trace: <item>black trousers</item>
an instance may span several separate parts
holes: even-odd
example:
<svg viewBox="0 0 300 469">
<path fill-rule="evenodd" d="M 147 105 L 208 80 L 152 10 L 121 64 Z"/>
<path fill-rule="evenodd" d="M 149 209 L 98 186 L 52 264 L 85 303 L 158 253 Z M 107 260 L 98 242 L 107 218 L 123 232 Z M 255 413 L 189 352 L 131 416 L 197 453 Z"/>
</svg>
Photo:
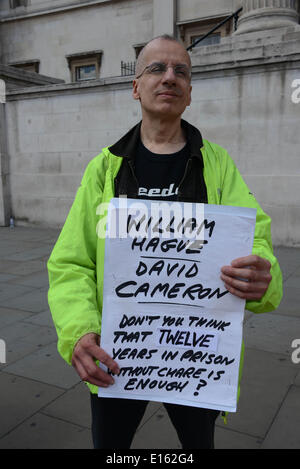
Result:
<svg viewBox="0 0 300 469">
<path fill-rule="evenodd" d="M 92 430 L 93 443 L 95 449 L 129 449 L 138 426 L 144 414 L 148 401 L 111 398 L 100 398 L 95 394 L 91 394 Z M 214 435 L 215 421 L 220 411 L 218 411 L 174 404 L 163 403 L 176 430 L 183 449 L 214 449 Z"/>
</svg>

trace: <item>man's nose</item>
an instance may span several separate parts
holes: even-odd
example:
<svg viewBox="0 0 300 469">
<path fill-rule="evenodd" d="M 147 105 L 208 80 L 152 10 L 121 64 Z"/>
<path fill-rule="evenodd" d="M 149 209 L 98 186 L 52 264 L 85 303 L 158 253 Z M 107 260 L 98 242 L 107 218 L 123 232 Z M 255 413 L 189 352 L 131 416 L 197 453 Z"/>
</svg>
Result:
<svg viewBox="0 0 300 469">
<path fill-rule="evenodd" d="M 163 82 L 175 82 L 176 80 L 176 75 L 173 67 L 169 65 L 164 73 L 163 78 Z"/>
</svg>

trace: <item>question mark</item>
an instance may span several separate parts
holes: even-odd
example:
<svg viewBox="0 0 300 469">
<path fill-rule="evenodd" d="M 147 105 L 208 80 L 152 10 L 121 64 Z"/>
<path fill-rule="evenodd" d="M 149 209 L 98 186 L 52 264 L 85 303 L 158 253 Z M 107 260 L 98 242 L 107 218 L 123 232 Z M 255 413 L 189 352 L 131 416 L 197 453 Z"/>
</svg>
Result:
<svg viewBox="0 0 300 469">
<path fill-rule="evenodd" d="M 199 394 L 199 392 L 196 392 L 198 391 L 202 388 L 200 387 L 204 387 L 208 384 L 207 383 L 205 380 L 201 379 L 199 385 L 198 383 L 197 389 L 198 390 L 194 392 L 194 396 L 198 396 Z"/>
</svg>

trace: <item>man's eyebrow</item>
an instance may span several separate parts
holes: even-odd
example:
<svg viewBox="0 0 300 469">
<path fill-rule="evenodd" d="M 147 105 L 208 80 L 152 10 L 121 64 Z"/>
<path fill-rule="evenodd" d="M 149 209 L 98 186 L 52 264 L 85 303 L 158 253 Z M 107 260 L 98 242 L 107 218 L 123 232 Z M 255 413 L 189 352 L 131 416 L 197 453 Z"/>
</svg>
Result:
<svg viewBox="0 0 300 469">
<path fill-rule="evenodd" d="M 189 67 L 189 65 L 185 63 L 177 63 L 176 65 L 184 66 Z"/>
<path fill-rule="evenodd" d="M 166 63 L 162 61 L 155 61 L 151 63 L 148 66 L 148 67 L 153 65 L 157 65 L 161 64 L 166 65 Z M 179 66 L 181 66 L 189 68 L 191 67 L 187 64 L 185 63 L 176 63 L 175 62 L 174 67 Z"/>
<path fill-rule="evenodd" d="M 148 65 L 164 64 L 164 62 L 156 61 L 152 62 Z"/>
</svg>

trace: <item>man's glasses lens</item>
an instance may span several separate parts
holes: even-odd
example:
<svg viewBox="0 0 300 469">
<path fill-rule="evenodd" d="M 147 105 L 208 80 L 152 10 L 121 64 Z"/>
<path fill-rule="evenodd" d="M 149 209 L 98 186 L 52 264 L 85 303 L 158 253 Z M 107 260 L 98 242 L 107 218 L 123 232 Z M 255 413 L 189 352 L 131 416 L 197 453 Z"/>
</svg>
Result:
<svg viewBox="0 0 300 469">
<path fill-rule="evenodd" d="M 146 67 L 145 68 L 143 72 L 139 75 L 139 77 L 145 72 L 149 74 L 157 74 L 157 75 L 165 73 L 169 67 L 166 64 L 162 63 L 153 63 Z M 187 66 L 183 65 L 177 65 L 173 67 L 172 67 L 176 76 L 188 79 L 189 78 L 191 73 L 189 68 Z"/>
</svg>

